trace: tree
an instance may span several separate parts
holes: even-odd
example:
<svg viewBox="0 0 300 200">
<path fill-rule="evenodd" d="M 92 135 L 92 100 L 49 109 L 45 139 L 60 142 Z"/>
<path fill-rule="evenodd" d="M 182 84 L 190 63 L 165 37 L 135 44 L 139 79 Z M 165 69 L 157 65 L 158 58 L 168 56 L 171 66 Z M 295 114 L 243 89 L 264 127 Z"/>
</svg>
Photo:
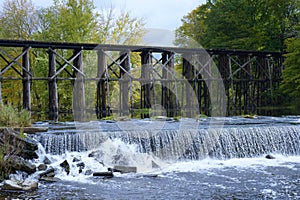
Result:
<svg viewBox="0 0 300 200">
<path fill-rule="evenodd" d="M 37 23 L 36 11 L 33 5 L 31 0 L 9 0 L 4 2 L 0 11 L 0 39 L 12 39 L 27 40 L 32 39 L 33 34 L 37 30 L 36 21 Z M 2 81 L 2 94 L 4 102 L 9 102 L 16 107 L 17 106 L 21 107 L 22 85 L 22 81 L 12 81 L 8 80 L 6 81 Z M 0 67 L 8 65 L 5 59 L 9 62 L 11 61 L 11 58 L 5 55 L 7 54 L 14 58 L 20 54 L 20 48 L 2 48 L 6 53 L 3 53 L 1 51 L 0 63 Z M 16 73 L 16 71 L 11 68 L 2 75 L 7 77 L 20 78 L 20 75 Z M 20 71 L 20 67 L 16 64 L 12 67 L 15 67 L 15 69 Z"/>
<path fill-rule="evenodd" d="M 107 16 L 105 12 L 98 12 L 95 7 L 92 0 L 54 0 L 52 6 L 36 10 L 30 0 L 9 0 L 3 5 L 3 9 L 0 12 L 0 37 L 8 39 L 34 40 L 85 43 L 133 44 L 140 43 L 145 32 L 143 20 L 136 18 L 132 18 L 128 12 L 123 12 L 120 14 L 115 14 L 112 8 Z M 36 77 L 48 77 L 48 55 L 46 51 L 35 49 L 31 51 L 31 73 Z M 48 105 L 47 81 L 33 81 L 31 89 L 33 94 L 32 103 L 33 109 L 46 110 Z M 72 88 L 72 84 L 65 82 L 59 81 L 59 98 L 61 108 L 65 107 L 67 109 L 71 107 Z M 17 88 L 22 88 L 20 84 L 16 87 L 8 84 L 2 84 L 3 89 L 3 93 L 11 95 L 8 101 L 19 99 L 18 104 L 20 103 L 21 92 L 11 92 Z M 74 53 L 70 50 L 63 50 L 58 52 L 63 57 L 68 58 Z M 59 76 L 69 76 L 64 70 Z M 86 56 L 92 52 L 85 51 L 83 56 Z M 21 52 L 17 48 L 16 53 Z M 10 74 L 10 71 L 5 72 Z M 15 74 L 12 70 L 11 73 Z"/>
<path fill-rule="evenodd" d="M 118 15 L 116 15 L 114 10 L 115 9 L 111 8 L 105 12 L 104 10 L 99 14 L 98 33 L 99 38 L 98 41 L 99 43 L 112 44 L 116 44 L 133 45 L 141 43 L 142 39 L 145 34 L 144 21 L 141 19 L 131 17 L 129 12 L 123 11 Z"/>
<path fill-rule="evenodd" d="M 277 1 L 269 0 L 217 0 L 215 1 L 211 1 L 197 8 L 183 18 L 183 24 L 177 31 L 177 42 L 181 45 L 183 42 L 179 40 L 185 36 L 188 36 L 195 40 L 206 48 L 229 49 L 255 50 L 278 51 L 282 51 L 284 48 L 284 40 L 294 36 L 295 30 L 294 32 L 295 25 L 299 20 L 298 16 L 299 10 L 299 6 L 296 5 L 297 0 L 281 0 Z"/>
<path fill-rule="evenodd" d="M 97 15 L 95 11 L 95 7 L 92 1 L 88 0 L 55 0 L 53 6 L 41 10 L 39 15 L 40 19 L 40 27 L 39 31 L 35 37 L 37 39 L 47 41 L 79 42 L 94 42 L 96 37 Z"/>
<path fill-rule="evenodd" d="M 202 42 L 204 42 L 204 36 L 207 30 L 207 26 L 205 23 L 205 21 L 210 10 L 210 5 L 212 4 L 204 4 L 199 6 L 187 15 L 183 17 L 182 21 L 182 25 L 176 30 L 176 36 L 175 45 L 183 47 L 190 47 L 197 46 L 199 45 L 194 43 L 197 42 L 201 43 L 201 45 L 206 45 Z"/>
<path fill-rule="evenodd" d="M 1 26 L 0 34 L 1 38 L 6 39 L 14 39 L 25 40 L 32 39 L 32 36 L 37 29 L 37 14 L 31 0 L 9 0 L 4 3 L 2 7 L 2 11 L 0 11 L 0 28 Z"/>
<path fill-rule="evenodd" d="M 295 38 L 291 38 L 287 40 L 286 39 L 287 52 L 285 56 L 285 60 L 284 64 L 285 68 L 283 71 L 283 80 L 281 84 L 281 88 L 284 94 L 292 103 L 294 105 L 300 109 L 300 32 L 299 30 L 298 32 L 298 36 Z M 299 24 L 299 29 L 300 31 L 300 22 Z"/>
</svg>

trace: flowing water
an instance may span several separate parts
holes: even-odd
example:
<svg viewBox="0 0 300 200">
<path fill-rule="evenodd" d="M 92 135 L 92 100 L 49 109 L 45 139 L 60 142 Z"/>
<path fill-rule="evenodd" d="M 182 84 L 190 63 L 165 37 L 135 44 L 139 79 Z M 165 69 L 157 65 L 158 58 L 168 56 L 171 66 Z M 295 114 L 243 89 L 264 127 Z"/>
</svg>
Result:
<svg viewBox="0 0 300 200">
<path fill-rule="evenodd" d="M 148 119 L 116 122 L 112 121 L 97 121 L 86 123 L 76 123 L 72 122 L 59 124 L 37 123 L 36 126 L 50 126 L 49 132 L 36 135 L 36 139 L 40 142 L 39 157 L 36 163 L 42 162 L 46 156 L 52 161 L 51 166 L 56 169 L 56 176 L 61 180 L 54 183 L 41 182 L 37 191 L 22 193 L 3 193 L 12 198 L 56 199 L 300 199 L 300 116 L 291 116 L 289 117 L 258 117 L 253 119 L 237 117 L 219 118 L 183 119 L 177 120 L 167 119 L 154 120 Z M 137 167 L 137 173 L 121 174 L 116 172 L 113 178 L 94 177 L 90 175 L 85 175 L 87 171 L 102 172 L 116 165 Z M 70 173 L 68 174 L 58 165 L 66 159 L 70 165 Z M 266 154 L 272 155 L 276 159 L 265 159 Z M 84 162 L 84 168 L 80 170 L 77 164 Z"/>
</svg>

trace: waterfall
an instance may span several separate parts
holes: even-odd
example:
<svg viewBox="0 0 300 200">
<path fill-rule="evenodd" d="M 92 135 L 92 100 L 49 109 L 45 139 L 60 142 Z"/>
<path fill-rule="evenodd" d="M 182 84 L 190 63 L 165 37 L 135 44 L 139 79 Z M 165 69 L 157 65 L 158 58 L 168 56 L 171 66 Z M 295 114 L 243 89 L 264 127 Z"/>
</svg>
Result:
<svg viewBox="0 0 300 200">
<path fill-rule="evenodd" d="M 136 145 L 135 149 L 136 153 L 142 153 L 152 155 L 164 160 L 190 159 L 195 160 L 203 159 L 207 157 L 222 159 L 252 157 L 259 156 L 264 154 L 273 153 L 279 153 L 285 155 L 300 155 L 300 126 L 287 125 L 283 126 L 268 126 L 246 127 L 238 127 L 216 128 L 188 130 L 165 130 L 155 131 L 151 130 L 109 131 L 85 130 L 75 131 L 63 131 L 51 132 L 39 135 L 39 140 L 47 153 L 56 154 L 62 154 L 68 151 L 75 151 L 79 152 L 96 149 L 100 149 L 108 140 L 112 143 L 117 140 L 122 142 L 126 145 Z"/>
</svg>

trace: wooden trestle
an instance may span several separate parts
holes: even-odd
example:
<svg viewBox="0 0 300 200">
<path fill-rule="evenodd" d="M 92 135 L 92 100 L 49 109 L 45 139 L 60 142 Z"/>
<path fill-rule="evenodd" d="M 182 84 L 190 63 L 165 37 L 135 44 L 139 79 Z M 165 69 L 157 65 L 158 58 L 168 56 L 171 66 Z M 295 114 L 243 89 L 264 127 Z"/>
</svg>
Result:
<svg viewBox="0 0 300 200">
<path fill-rule="evenodd" d="M 275 92 L 279 87 L 283 65 L 283 53 L 275 52 L 241 51 L 205 49 L 193 49 L 169 47 L 134 46 L 51 42 L 4 40 L 0 40 L 0 102 L 6 100 L 2 93 L 1 83 L 8 81 L 22 80 L 23 90 L 23 107 L 28 110 L 32 110 L 31 105 L 31 85 L 33 81 L 48 81 L 49 105 L 49 120 L 58 120 L 59 112 L 58 81 L 71 81 L 73 88 L 73 111 L 75 120 L 83 120 L 88 112 L 94 112 L 97 118 L 102 118 L 115 114 L 119 116 L 130 116 L 149 117 L 157 115 L 193 117 L 200 114 L 214 116 L 248 114 L 255 113 L 259 108 L 267 106 L 275 106 L 278 101 Z M 39 59 L 34 52 L 40 50 L 46 50 L 48 59 L 48 77 L 37 77 L 32 72 L 32 59 Z M 87 104 L 86 90 L 91 84 L 95 85 L 94 97 L 94 103 Z M 18 74 L 20 78 L 12 77 L 7 72 L 11 68 Z M 69 77 L 61 76 L 61 72 L 66 72 Z"/>
</svg>

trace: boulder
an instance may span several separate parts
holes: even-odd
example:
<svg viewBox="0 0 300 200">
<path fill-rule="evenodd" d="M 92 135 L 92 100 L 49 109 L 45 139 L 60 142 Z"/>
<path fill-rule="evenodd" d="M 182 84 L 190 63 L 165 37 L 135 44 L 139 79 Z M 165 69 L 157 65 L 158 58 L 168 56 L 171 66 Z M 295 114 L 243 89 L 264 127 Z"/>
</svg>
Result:
<svg viewBox="0 0 300 200">
<path fill-rule="evenodd" d="M 29 180 L 27 179 L 21 184 L 24 191 L 25 190 L 34 190 L 38 188 L 38 182 L 33 180 Z"/>
<path fill-rule="evenodd" d="M 18 184 L 19 183 L 11 180 L 5 180 L 3 183 L 2 190 L 23 190 L 22 186 Z"/>
<path fill-rule="evenodd" d="M 49 168 L 49 169 L 39 174 L 40 178 L 43 177 L 54 177 L 55 175 L 55 169 L 53 168 Z"/>
<path fill-rule="evenodd" d="M 4 128 L 0 133 L 0 146 L 6 145 L 6 149 L 7 148 L 16 153 L 14 155 L 22 157 L 25 159 L 34 159 L 38 158 L 38 156 L 35 151 L 38 150 L 38 146 L 36 142 L 28 137 L 24 138 L 20 137 L 20 133 L 9 128 Z"/>
<path fill-rule="evenodd" d="M 36 166 L 30 162 L 20 157 L 16 156 L 9 156 L 11 157 L 7 157 L 5 161 L 7 165 L 12 171 L 12 172 L 21 171 L 25 172 L 29 174 L 34 174 L 32 173 L 36 172 Z"/>
<path fill-rule="evenodd" d="M 43 163 L 47 165 L 51 164 L 51 162 L 49 158 L 45 156 L 44 161 L 43 159 Z"/>
<path fill-rule="evenodd" d="M 72 162 L 77 162 L 82 161 L 76 157 L 74 157 Z"/>
<path fill-rule="evenodd" d="M 43 171 L 47 169 L 47 165 L 45 164 L 41 164 L 37 167 L 39 171 Z"/>
<path fill-rule="evenodd" d="M 26 180 L 21 182 L 17 182 L 12 180 L 5 180 L 2 187 L 2 190 L 24 191 L 34 190 L 38 188 L 38 182 L 33 180 L 30 180 L 26 179 Z"/>
<path fill-rule="evenodd" d="M 66 170 L 67 176 L 70 172 L 70 166 L 67 160 L 66 160 L 59 165 L 63 168 L 64 168 L 65 172 Z"/>
</svg>

